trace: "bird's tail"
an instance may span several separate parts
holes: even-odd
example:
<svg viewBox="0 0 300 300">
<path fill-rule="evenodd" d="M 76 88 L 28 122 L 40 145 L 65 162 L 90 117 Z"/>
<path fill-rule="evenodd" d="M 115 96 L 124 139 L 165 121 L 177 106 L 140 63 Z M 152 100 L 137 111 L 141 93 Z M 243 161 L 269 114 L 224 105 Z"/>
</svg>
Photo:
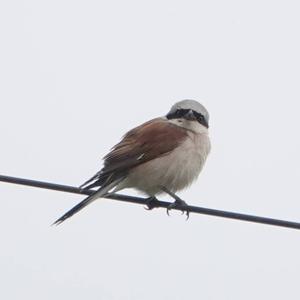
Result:
<svg viewBox="0 0 300 300">
<path fill-rule="evenodd" d="M 52 225 L 58 225 L 65 221 L 65 220 L 69 218 L 97 199 L 102 197 L 104 196 L 114 187 L 122 180 L 120 179 L 119 179 L 107 185 L 108 186 L 101 187 L 93 194 L 89 196 L 65 213 L 65 214 L 55 221 Z"/>
</svg>

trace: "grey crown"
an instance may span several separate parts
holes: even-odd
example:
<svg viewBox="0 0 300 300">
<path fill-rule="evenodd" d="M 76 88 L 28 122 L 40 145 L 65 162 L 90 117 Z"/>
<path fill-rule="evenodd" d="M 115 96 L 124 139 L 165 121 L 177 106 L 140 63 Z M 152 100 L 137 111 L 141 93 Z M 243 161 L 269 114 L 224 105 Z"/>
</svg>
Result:
<svg viewBox="0 0 300 300">
<path fill-rule="evenodd" d="M 169 114 L 174 112 L 179 109 L 191 109 L 203 115 L 207 122 L 208 124 L 209 118 L 209 114 L 205 107 L 197 101 L 193 100 L 185 99 L 187 100 L 183 100 L 176 103 L 172 106 L 170 111 Z"/>
</svg>

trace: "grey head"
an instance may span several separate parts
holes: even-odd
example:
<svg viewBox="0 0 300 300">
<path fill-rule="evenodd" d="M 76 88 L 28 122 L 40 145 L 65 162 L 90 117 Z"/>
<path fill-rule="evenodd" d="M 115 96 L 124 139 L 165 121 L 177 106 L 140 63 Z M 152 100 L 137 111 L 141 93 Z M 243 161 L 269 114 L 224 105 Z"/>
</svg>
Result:
<svg viewBox="0 0 300 300">
<path fill-rule="evenodd" d="M 200 122 L 199 123 L 202 125 L 208 128 L 209 118 L 209 114 L 205 107 L 201 104 L 198 102 L 194 100 L 183 100 L 174 104 L 169 112 L 166 117 L 169 119 L 178 119 L 183 118 L 187 120 Z"/>
</svg>

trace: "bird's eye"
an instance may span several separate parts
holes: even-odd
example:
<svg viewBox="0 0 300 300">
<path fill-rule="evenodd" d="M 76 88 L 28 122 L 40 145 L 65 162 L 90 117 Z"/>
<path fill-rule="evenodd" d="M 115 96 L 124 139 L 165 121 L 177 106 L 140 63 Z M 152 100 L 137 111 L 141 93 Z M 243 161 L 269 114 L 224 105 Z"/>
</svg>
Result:
<svg viewBox="0 0 300 300">
<path fill-rule="evenodd" d="M 204 116 L 201 114 L 194 111 L 194 112 L 195 117 L 196 115 L 197 121 L 201 123 L 204 119 Z"/>
<path fill-rule="evenodd" d="M 198 122 L 208 128 L 208 124 L 207 121 L 204 116 L 200 113 L 198 113 L 194 111 L 194 115 L 196 116 Z"/>
<path fill-rule="evenodd" d="M 184 115 L 188 113 L 189 110 L 187 109 L 178 109 L 176 112 L 176 116 L 179 118 L 183 117 Z"/>
<path fill-rule="evenodd" d="M 180 115 L 180 111 L 182 110 L 178 109 L 177 109 L 174 114 L 174 115 L 179 116 Z"/>
<path fill-rule="evenodd" d="M 187 109 L 177 109 L 176 111 L 169 114 L 167 116 L 168 119 L 174 119 L 183 117 L 189 110 Z"/>
</svg>

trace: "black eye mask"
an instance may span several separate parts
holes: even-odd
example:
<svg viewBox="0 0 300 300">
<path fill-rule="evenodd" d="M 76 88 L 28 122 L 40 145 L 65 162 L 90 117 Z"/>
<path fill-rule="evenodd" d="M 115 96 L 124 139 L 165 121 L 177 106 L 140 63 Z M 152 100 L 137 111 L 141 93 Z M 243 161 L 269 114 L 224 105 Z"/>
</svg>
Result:
<svg viewBox="0 0 300 300">
<path fill-rule="evenodd" d="M 181 118 L 190 111 L 188 110 L 190 109 L 177 109 L 176 111 L 169 114 L 167 116 L 168 119 L 172 119 Z"/>
<path fill-rule="evenodd" d="M 177 109 L 177 110 L 171 113 L 170 113 L 166 116 L 168 120 L 169 119 L 175 119 L 182 118 L 191 110 L 189 109 Z M 194 115 L 199 123 L 208 128 L 208 124 L 205 118 L 202 114 L 197 112 L 193 110 L 192 110 Z"/>
</svg>

